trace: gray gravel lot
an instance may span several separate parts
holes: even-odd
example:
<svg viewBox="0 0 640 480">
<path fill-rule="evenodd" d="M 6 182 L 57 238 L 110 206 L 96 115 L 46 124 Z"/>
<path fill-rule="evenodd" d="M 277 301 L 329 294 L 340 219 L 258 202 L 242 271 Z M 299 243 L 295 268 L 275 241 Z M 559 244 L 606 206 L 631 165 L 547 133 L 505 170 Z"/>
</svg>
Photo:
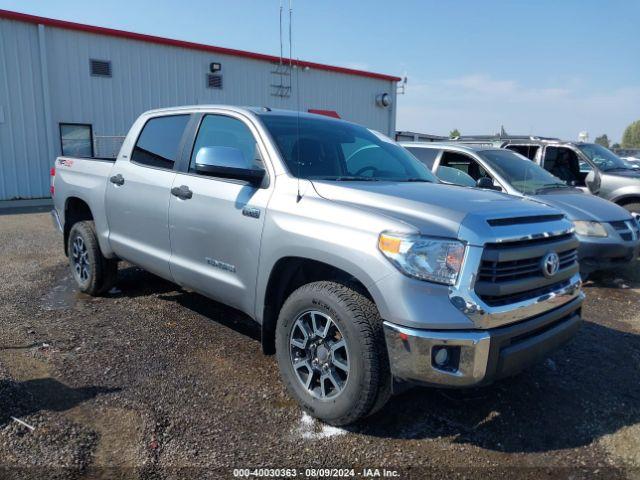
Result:
<svg viewBox="0 0 640 480">
<path fill-rule="evenodd" d="M 514 378 L 472 391 L 416 389 L 396 397 L 377 415 L 347 430 L 324 426 L 303 415 L 285 391 L 279 379 L 275 358 L 261 355 L 258 327 L 238 312 L 179 288 L 135 267 L 122 264 L 117 289 L 99 299 L 75 293 L 60 242 L 46 213 L 0 215 L 0 469 L 0 478 L 232 478 L 232 468 L 340 467 L 345 468 L 385 468 L 399 471 L 399 478 L 439 477 L 446 474 L 469 478 L 491 476 L 510 478 L 640 478 L 640 267 L 636 264 L 620 272 L 599 277 L 586 285 L 585 325 L 572 342 L 543 363 Z M 25 421 L 33 431 L 10 417 Z"/>
</svg>

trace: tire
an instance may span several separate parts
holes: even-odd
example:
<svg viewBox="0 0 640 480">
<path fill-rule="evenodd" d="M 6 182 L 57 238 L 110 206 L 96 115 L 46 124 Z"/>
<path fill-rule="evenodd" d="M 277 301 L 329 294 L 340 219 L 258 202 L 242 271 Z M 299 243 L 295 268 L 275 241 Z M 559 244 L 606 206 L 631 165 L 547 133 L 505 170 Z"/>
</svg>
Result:
<svg viewBox="0 0 640 480">
<path fill-rule="evenodd" d="M 633 203 L 629 203 L 621 206 L 630 212 L 640 214 L 640 203 L 635 202 Z"/>
<path fill-rule="evenodd" d="M 290 393 L 306 412 L 324 422 L 337 426 L 351 424 L 381 408 L 391 395 L 391 378 L 381 319 L 374 303 L 362 294 L 344 285 L 327 280 L 304 285 L 293 292 L 285 302 L 280 312 L 276 328 L 276 355 L 282 379 Z M 327 361 L 319 367 L 313 364 L 314 359 Z M 313 337 L 313 332 L 325 330 L 324 338 L 320 335 Z M 307 328 L 308 340 L 304 340 L 303 328 Z M 294 368 L 294 360 L 298 365 L 307 362 L 303 367 Z M 315 368 L 314 372 L 309 381 L 309 372 Z M 327 328 L 327 318 L 333 323 Z M 330 373 L 337 382 L 329 380 Z M 314 329 L 312 325 L 318 325 L 320 329 Z M 298 348 L 305 343 L 307 348 Z M 316 349 L 313 344 L 320 342 Z M 339 346 L 344 340 L 344 348 Z M 316 318 L 313 324 L 312 313 Z M 328 360 L 326 354 L 329 347 Z"/>
<path fill-rule="evenodd" d="M 72 275 L 78 286 L 80 291 L 93 296 L 97 296 L 106 292 L 114 285 L 117 279 L 118 261 L 104 257 L 100 249 L 93 221 L 82 221 L 74 224 L 70 231 L 68 239 L 68 249 L 69 263 Z"/>
</svg>

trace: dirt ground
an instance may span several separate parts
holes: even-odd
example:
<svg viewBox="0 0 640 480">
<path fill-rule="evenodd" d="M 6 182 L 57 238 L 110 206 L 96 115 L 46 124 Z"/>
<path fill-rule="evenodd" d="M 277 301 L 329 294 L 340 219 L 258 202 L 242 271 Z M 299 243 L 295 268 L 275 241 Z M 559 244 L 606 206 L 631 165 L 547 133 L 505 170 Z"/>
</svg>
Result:
<svg viewBox="0 0 640 480">
<path fill-rule="evenodd" d="M 0 478 L 233 478 L 233 468 L 298 468 L 297 477 L 314 478 L 305 468 L 353 468 L 356 478 L 376 478 L 374 469 L 394 471 L 397 478 L 453 477 L 546 478 L 640 478 L 640 266 L 634 264 L 622 271 L 598 277 L 586 285 L 585 324 L 575 339 L 544 362 L 515 377 L 481 389 L 467 391 L 415 389 L 394 398 L 380 413 L 347 430 L 324 426 L 302 414 L 280 383 L 275 358 L 262 356 L 257 326 L 238 312 L 181 289 L 135 267 L 121 266 L 118 287 L 103 298 L 87 298 L 74 290 L 60 242 L 46 213 L 0 215 Z"/>
</svg>

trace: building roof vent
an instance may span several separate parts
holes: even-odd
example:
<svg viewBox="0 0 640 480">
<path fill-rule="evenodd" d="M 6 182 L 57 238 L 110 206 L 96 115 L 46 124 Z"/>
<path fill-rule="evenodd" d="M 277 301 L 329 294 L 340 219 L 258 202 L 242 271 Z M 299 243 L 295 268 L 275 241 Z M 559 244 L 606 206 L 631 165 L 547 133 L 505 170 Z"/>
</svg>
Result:
<svg viewBox="0 0 640 480">
<path fill-rule="evenodd" d="M 102 60 L 90 59 L 90 72 L 92 76 L 97 76 L 110 77 L 112 76 L 111 65 L 111 61 Z"/>
<path fill-rule="evenodd" d="M 207 87 L 210 88 L 218 89 L 222 89 L 222 77 L 221 75 L 211 74 L 207 74 Z"/>
</svg>

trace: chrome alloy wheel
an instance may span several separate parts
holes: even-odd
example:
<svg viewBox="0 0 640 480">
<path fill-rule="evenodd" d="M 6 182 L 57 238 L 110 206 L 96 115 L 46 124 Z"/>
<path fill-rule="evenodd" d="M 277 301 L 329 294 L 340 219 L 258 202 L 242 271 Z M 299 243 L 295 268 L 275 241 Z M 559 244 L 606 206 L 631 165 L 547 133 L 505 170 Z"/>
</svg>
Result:
<svg viewBox="0 0 640 480">
<path fill-rule="evenodd" d="M 74 274 L 79 282 L 82 283 L 86 282 L 89 278 L 90 272 L 90 265 L 88 257 L 88 252 L 84 241 L 81 236 L 77 236 L 73 241 L 71 254 L 73 265 Z"/>
<path fill-rule="evenodd" d="M 318 311 L 307 311 L 298 316 L 294 322 L 290 337 L 290 358 L 296 376 L 306 390 L 315 397 L 321 399 L 332 399 L 338 396 L 344 389 L 347 383 L 350 370 L 347 344 L 339 328 L 330 316 Z"/>
</svg>

